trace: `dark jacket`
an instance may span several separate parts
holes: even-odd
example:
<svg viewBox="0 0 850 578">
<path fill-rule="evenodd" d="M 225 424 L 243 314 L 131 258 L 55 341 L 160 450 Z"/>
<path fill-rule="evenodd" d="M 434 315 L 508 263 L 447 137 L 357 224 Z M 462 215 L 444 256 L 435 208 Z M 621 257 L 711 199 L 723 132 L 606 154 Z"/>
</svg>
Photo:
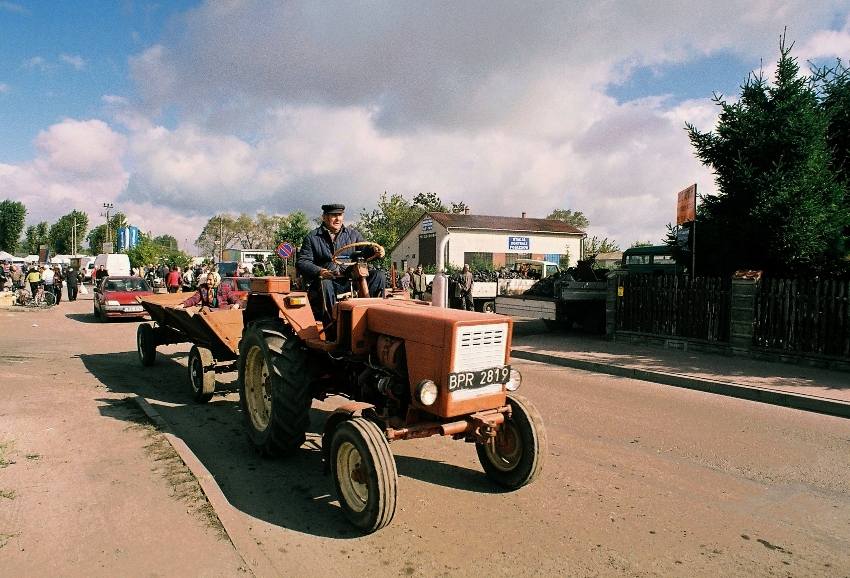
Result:
<svg viewBox="0 0 850 578">
<path fill-rule="evenodd" d="M 232 290 L 230 284 L 221 284 L 211 291 L 207 284 L 203 284 L 197 287 L 197 292 L 181 303 L 186 307 L 190 307 L 198 304 L 213 308 L 222 307 L 226 304 L 232 304 L 239 303 L 240 299 Z"/>
<path fill-rule="evenodd" d="M 336 274 L 340 272 L 339 267 L 332 262 L 332 255 L 339 248 L 352 243 L 364 242 L 364 238 L 358 231 L 342 226 L 336 238 L 335 242 L 331 241 L 330 234 L 323 224 L 306 235 L 298 254 L 297 263 L 298 270 L 308 283 L 318 278 L 321 269 L 326 269 Z M 372 256 L 375 252 L 374 246 L 359 247 L 367 258 Z M 338 258 L 347 257 L 359 248 L 352 248 L 340 254 Z"/>
</svg>

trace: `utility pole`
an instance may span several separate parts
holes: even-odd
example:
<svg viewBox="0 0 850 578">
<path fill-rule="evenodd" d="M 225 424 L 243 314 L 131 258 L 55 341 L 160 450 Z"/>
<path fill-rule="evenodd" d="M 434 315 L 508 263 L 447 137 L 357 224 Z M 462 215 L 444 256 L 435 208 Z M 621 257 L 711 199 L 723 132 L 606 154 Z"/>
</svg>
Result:
<svg viewBox="0 0 850 578">
<path fill-rule="evenodd" d="M 110 210 L 115 206 L 111 203 L 103 203 L 103 208 L 105 209 L 106 223 L 106 242 L 109 243 L 111 242 L 110 227 L 110 222 L 109 224 L 110 216 Z"/>
</svg>

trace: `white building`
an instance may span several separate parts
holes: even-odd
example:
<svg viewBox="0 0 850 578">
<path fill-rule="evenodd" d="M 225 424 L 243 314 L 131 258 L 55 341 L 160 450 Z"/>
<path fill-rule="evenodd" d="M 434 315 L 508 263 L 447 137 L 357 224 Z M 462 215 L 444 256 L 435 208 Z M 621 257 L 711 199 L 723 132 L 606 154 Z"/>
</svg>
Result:
<svg viewBox="0 0 850 578">
<path fill-rule="evenodd" d="M 496 267 L 511 266 L 517 259 L 526 258 L 546 260 L 559 264 L 563 267 L 575 265 L 582 256 L 582 239 L 586 236 L 584 232 L 562 221 L 536 218 L 512 217 L 473 215 L 467 213 L 425 213 L 390 252 L 392 261 L 397 270 L 409 266 L 420 264 L 424 266 L 435 265 L 437 248 L 444 237 L 449 237 L 446 247 L 445 263 L 459 268 L 465 263 L 470 263 L 474 270 L 476 264 Z"/>
</svg>

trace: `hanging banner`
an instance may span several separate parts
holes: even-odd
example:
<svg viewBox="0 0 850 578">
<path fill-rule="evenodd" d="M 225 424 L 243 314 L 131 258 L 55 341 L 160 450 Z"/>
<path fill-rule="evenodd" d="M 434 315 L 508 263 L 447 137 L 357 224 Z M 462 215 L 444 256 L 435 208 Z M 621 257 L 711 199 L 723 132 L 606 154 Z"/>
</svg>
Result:
<svg viewBox="0 0 850 578">
<path fill-rule="evenodd" d="M 678 193 L 676 225 L 680 225 L 695 221 L 696 191 L 697 186 L 694 184 L 683 190 Z"/>
</svg>

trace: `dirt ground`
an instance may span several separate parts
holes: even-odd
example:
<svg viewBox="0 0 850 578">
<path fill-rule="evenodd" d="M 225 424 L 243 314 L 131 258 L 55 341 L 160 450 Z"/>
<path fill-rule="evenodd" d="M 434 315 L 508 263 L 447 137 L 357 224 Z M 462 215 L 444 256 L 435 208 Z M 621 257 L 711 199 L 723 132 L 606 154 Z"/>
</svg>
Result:
<svg viewBox="0 0 850 578">
<path fill-rule="evenodd" d="M 0 309 L 0 527 L 0 574 L 7 576 L 247 576 L 244 563 L 227 538 L 196 481 L 169 444 L 127 394 L 111 391 L 84 366 L 84 356 L 126 350 L 128 344 L 116 342 L 111 327 L 98 324 L 90 314 L 91 301 L 63 302 L 50 310 Z M 130 381 L 138 378 L 119 362 L 112 371 L 117 378 Z"/>
<path fill-rule="evenodd" d="M 102 324 L 92 317 L 90 299 L 40 312 L 0 308 L 0 576 L 282 576 L 465 577 L 522 576 L 725 577 L 850 577 L 850 421 L 639 381 L 526 362 L 514 362 L 525 377 L 522 393 L 540 409 L 549 439 L 546 468 L 537 482 L 517 492 L 502 492 L 485 477 L 471 445 L 439 438 L 392 444 L 399 474 L 398 510 L 390 527 L 363 537 L 346 520 L 333 493 L 331 479 L 321 473 L 320 426 L 337 401 L 314 403 L 307 443 L 289 460 L 264 460 L 251 451 L 243 429 L 232 374 L 223 374 L 212 402 L 200 406 L 189 400 L 186 371 L 187 345 L 160 347 L 154 367 L 141 368 L 135 350 L 136 322 Z M 265 566 L 250 566 L 238 541 L 227 540 L 190 474 L 131 399 L 143 396 L 207 469 Z"/>
</svg>

